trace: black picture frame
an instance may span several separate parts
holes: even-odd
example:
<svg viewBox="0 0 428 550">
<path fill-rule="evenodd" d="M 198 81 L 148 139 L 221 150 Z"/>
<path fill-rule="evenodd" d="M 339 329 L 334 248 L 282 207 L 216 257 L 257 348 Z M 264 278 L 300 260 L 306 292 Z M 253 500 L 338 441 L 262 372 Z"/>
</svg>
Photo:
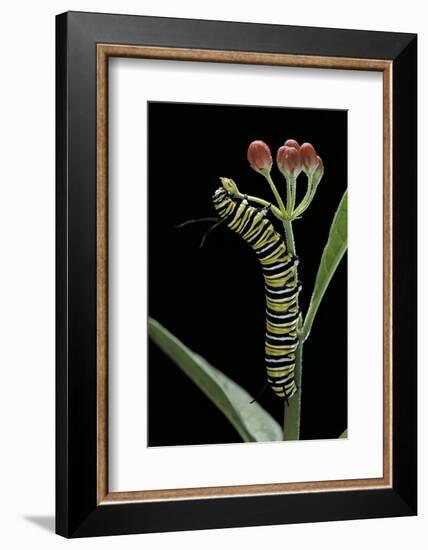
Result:
<svg viewBox="0 0 428 550">
<path fill-rule="evenodd" d="M 56 533 L 66 537 L 75 537 L 310 522 L 416 515 L 417 511 L 417 402 L 416 348 L 417 296 L 416 292 L 417 166 L 417 35 L 411 34 L 208 21 L 74 12 L 57 15 L 56 28 L 56 305 Z M 344 58 L 360 60 L 385 60 L 391 62 L 392 94 L 392 240 L 392 419 L 392 482 L 391 487 L 210 498 L 100 504 L 97 497 L 98 469 L 97 440 L 97 257 L 96 253 L 97 223 L 96 175 L 97 171 L 97 44 L 142 45 L 156 47 Z"/>
</svg>

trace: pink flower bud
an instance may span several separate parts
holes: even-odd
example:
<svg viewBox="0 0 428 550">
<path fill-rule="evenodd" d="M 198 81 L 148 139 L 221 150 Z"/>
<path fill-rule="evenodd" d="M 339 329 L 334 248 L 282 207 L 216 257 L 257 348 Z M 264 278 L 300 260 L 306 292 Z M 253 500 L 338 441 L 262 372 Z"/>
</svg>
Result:
<svg viewBox="0 0 428 550">
<path fill-rule="evenodd" d="M 318 155 L 318 164 L 316 169 L 314 173 L 314 177 L 317 183 L 320 181 L 324 173 L 324 168 L 322 160 Z"/>
<path fill-rule="evenodd" d="M 247 154 L 247 158 L 251 167 L 256 171 L 265 174 L 269 173 L 272 166 L 272 159 L 271 152 L 267 144 L 260 140 L 256 140 L 251 143 L 248 148 Z"/>
<path fill-rule="evenodd" d="M 297 177 L 302 169 L 302 165 L 299 150 L 292 146 L 286 146 L 284 145 L 278 149 L 277 156 L 277 163 L 278 167 L 283 174 L 287 177 Z"/>
<path fill-rule="evenodd" d="M 310 143 L 304 143 L 300 148 L 300 154 L 303 166 L 303 170 L 309 175 L 312 175 L 318 166 L 319 162 L 319 157 L 318 157 L 314 148 Z"/>
<path fill-rule="evenodd" d="M 300 145 L 299 144 L 296 140 L 292 139 L 289 139 L 285 141 L 284 146 L 291 147 L 292 147 L 298 150 L 300 149 Z"/>
</svg>

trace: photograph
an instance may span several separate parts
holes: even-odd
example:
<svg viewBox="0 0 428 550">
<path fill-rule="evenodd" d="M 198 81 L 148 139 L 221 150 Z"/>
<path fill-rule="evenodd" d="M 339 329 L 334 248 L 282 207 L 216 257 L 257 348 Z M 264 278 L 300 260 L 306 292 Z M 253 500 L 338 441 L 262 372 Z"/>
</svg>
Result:
<svg viewBox="0 0 428 550">
<path fill-rule="evenodd" d="M 347 438 L 347 151 L 348 112 L 342 110 L 149 101 L 148 106 L 148 297 L 150 344 L 148 354 L 148 446 L 228 444 L 243 442 Z"/>
</svg>

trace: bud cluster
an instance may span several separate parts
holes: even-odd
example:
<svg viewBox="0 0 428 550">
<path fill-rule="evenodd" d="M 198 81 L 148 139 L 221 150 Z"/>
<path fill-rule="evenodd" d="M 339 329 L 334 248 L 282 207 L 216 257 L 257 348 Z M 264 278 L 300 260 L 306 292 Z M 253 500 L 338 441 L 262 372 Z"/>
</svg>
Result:
<svg viewBox="0 0 428 550">
<path fill-rule="evenodd" d="M 290 217 L 295 217 L 295 213 L 301 214 L 309 205 L 313 198 L 316 188 L 322 177 L 324 172 L 324 168 L 323 163 L 312 144 L 304 142 L 301 146 L 295 139 L 289 139 L 277 150 L 276 161 L 278 168 L 287 181 L 287 208 L 284 212 Z M 264 175 L 277 195 L 276 189 L 271 179 L 270 174 L 273 165 L 272 156 L 269 146 L 264 142 L 260 140 L 256 140 L 249 145 L 247 153 L 247 158 L 251 167 L 254 170 Z M 294 205 L 296 195 L 295 191 L 296 179 L 302 171 L 308 177 L 308 190 L 301 204 L 296 209 Z"/>
<path fill-rule="evenodd" d="M 276 161 L 279 169 L 286 177 L 297 177 L 302 171 L 310 176 L 316 173 L 321 174 L 323 171 L 323 164 L 321 159 L 317 154 L 312 144 L 308 143 L 299 144 L 296 140 L 288 139 L 277 151 Z M 272 156 L 269 146 L 264 142 L 260 140 L 255 140 L 248 146 L 247 157 L 251 167 L 256 171 L 263 174 L 270 172 L 272 165 Z"/>
</svg>

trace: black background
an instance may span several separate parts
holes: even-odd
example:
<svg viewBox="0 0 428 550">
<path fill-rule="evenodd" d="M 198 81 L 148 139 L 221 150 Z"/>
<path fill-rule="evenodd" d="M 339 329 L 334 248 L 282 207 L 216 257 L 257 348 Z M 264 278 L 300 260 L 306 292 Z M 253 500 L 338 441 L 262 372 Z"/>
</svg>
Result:
<svg viewBox="0 0 428 550">
<path fill-rule="evenodd" d="M 255 396 L 265 383 L 264 354 L 264 286 L 260 267 L 252 250 L 227 228 L 219 228 L 210 234 L 204 247 L 199 249 L 200 239 L 209 225 L 202 223 L 176 230 L 177 224 L 190 219 L 216 215 L 210 198 L 219 184 L 219 176 L 232 177 L 241 191 L 273 201 L 267 182 L 249 167 L 246 157 L 247 145 L 255 139 L 263 139 L 271 148 L 273 156 L 287 138 L 311 142 L 324 162 L 325 173 L 311 206 L 293 226 L 297 253 L 300 257 L 299 278 L 304 284 L 299 303 L 306 314 L 322 252 L 333 216 L 347 185 L 347 111 L 150 102 L 148 111 L 149 205 L 149 315 L 157 320 L 186 344 Z M 304 347 L 301 439 L 336 438 L 347 427 L 347 264 L 345 255 L 319 309 L 310 336 Z M 149 446 L 241 442 L 240 436 L 217 409 L 186 376 L 150 341 L 149 348 Z M 282 424 L 283 402 L 267 388 L 258 401 Z M 275 166 L 271 174 L 281 192 L 285 190 L 285 182 Z M 298 178 L 298 198 L 305 190 L 305 175 Z"/>
</svg>

